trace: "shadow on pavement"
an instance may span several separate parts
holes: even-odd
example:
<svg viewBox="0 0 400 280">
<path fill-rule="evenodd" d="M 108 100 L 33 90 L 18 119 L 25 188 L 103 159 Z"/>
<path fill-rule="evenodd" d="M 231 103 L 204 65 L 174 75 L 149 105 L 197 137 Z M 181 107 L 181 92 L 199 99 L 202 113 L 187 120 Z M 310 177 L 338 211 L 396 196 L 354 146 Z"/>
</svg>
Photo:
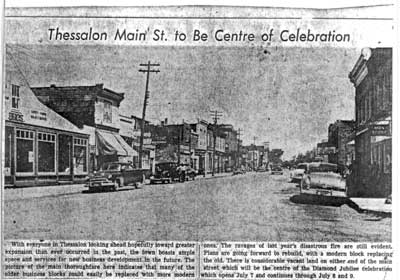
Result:
<svg viewBox="0 0 400 280">
<path fill-rule="evenodd" d="M 308 204 L 315 205 L 328 206 L 339 207 L 345 204 L 348 204 L 349 200 L 348 198 L 344 197 L 321 196 L 316 195 L 304 194 L 298 194 L 291 197 L 290 196 L 290 201 L 297 204 Z"/>
<path fill-rule="evenodd" d="M 290 197 L 290 201 L 297 204 L 304 204 L 315 205 L 328 206 L 339 207 L 343 205 L 347 205 L 351 208 L 358 212 L 358 213 L 371 214 L 377 218 L 372 219 L 368 219 L 371 221 L 378 221 L 384 218 L 388 218 L 392 216 L 391 213 L 376 211 L 368 210 L 360 208 L 357 204 L 350 199 L 346 197 L 324 196 L 318 195 L 302 194 L 298 194 Z"/>
</svg>

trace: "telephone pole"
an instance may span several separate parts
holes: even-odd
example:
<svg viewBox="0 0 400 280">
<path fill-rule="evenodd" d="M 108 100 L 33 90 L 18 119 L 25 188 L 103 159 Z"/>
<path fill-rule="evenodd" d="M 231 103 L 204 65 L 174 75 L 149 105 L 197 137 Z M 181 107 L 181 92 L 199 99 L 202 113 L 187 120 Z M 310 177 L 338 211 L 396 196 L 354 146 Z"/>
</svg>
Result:
<svg viewBox="0 0 400 280">
<path fill-rule="evenodd" d="M 237 132 L 237 151 L 236 168 L 238 169 L 240 166 L 240 137 L 242 134 L 242 129 L 239 128 Z"/>
<path fill-rule="evenodd" d="M 213 118 L 214 125 L 213 126 L 213 150 L 212 167 L 212 176 L 214 176 L 215 172 L 215 161 L 216 149 L 217 123 L 220 117 L 222 117 L 222 113 L 216 110 L 212 110 L 214 111 L 211 111 L 211 115 Z"/>
<path fill-rule="evenodd" d="M 255 142 L 257 138 L 255 135 L 253 138 L 254 151 L 253 149 L 253 166 L 255 172 L 256 170 L 255 163 L 256 147 L 256 142 Z"/>
<path fill-rule="evenodd" d="M 144 69 L 139 69 L 139 72 L 146 73 L 146 80 L 145 93 L 143 106 L 142 117 L 141 126 L 140 128 L 141 132 L 140 136 L 139 157 L 139 168 L 142 168 L 143 145 L 145 121 L 146 111 L 146 110 L 150 93 L 149 89 L 149 85 L 150 73 L 157 73 L 161 72 L 157 69 L 152 69 L 152 67 L 158 67 L 161 65 L 159 64 L 151 64 L 149 60 L 148 63 L 138 65 L 141 67 L 147 67 Z"/>
</svg>

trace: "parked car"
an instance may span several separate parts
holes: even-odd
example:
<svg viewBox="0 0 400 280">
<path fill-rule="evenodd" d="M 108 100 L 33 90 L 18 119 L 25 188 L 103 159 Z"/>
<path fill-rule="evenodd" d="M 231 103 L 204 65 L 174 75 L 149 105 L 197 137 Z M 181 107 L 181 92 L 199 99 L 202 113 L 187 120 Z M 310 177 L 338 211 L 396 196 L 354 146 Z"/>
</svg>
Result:
<svg viewBox="0 0 400 280">
<path fill-rule="evenodd" d="M 267 170 L 268 169 L 264 166 L 259 166 L 261 167 L 258 167 L 256 171 L 259 172 L 266 172 Z"/>
<path fill-rule="evenodd" d="M 308 163 L 300 163 L 294 169 L 290 171 L 290 176 L 291 182 L 300 184 L 302 179 L 305 172 L 308 168 Z"/>
<path fill-rule="evenodd" d="M 132 185 L 136 187 L 136 188 L 140 186 L 140 184 L 144 184 L 146 177 L 149 177 L 150 170 L 146 169 L 136 169 L 131 163 L 117 162 L 110 162 L 102 165 L 99 171 L 95 171 L 94 173 L 90 175 L 87 181 L 86 186 L 90 191 L 99 190 L 117 190 L 127 186 Z"/>
<path fill-rule="evenodd" d="M 317 162 L 319 163 L 310 163 L 308 167 L 303 176 L 300 187 L 300 192 L 304 193 L 320 195 L 341 196 L 346 196 L 346 184 L 345 177 L 340 167 L 336 164 Z"/>
<path fill-rule="evenodd" d="M 238 168 L 234 170 L 232 174 L 232 175 L 236 175 L 245 174 L 246 173 L 245 169 L 241 168 Z"/>
<path fill-rule="evenodd" d="M 271 167 L 271 174 L 274 174 L 283 175 L 283 170 L 281 166 L 282 165 L 276 164 L 272 164 Z"/>
<path fill-rule="evenodd" d="M 185 170 L 186 168 L 179 164 L 175 162 L 164 162 L 162 163 L 157 163 L 155 166 L 155 171 L 150 178 L 150 183 L 159 183 L 157 182 L 166 183 L 170 183 L 177 180 L 183 183 L 186 179 L 186 172 Z"/>
<path fill-rule="evenodd" d="M 183 164 L 185 175 L 185 179 L 187 180 L 192 179 L 190 180 L 195 180 L 196 177 L 198 173 L 197 172 L 197 171 L 188 164 Z"/>
</svg>

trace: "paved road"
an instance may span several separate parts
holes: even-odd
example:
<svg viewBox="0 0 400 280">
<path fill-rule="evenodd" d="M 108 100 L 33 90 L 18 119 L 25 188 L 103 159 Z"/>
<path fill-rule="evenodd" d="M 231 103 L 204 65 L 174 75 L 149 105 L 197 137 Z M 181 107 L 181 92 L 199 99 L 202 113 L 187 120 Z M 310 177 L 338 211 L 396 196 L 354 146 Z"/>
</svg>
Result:
<svg viewBox="0 0 400 280">
<path fill-rule="evenodd" d="M 160 185 L 147 185 L 141 189 L 116 192 L 63 194 L 28 198 L 20 197 L 14 193 L 5 191 L 4 216 L 4 238 L 45 239 L 169 240 L 182 240 L 291 241 L 391 241 L 391 218 L 386 218 L 358 213 L 346 205 L 336 207 L 296 203 L 291 198 L 298 196 L 298 188 L 288 181 L 288 175 L 270 175 L 266 173 L 247 173 L 247 174 L 220 178 L 202 179 L 191 182 Z"/>
</svg>

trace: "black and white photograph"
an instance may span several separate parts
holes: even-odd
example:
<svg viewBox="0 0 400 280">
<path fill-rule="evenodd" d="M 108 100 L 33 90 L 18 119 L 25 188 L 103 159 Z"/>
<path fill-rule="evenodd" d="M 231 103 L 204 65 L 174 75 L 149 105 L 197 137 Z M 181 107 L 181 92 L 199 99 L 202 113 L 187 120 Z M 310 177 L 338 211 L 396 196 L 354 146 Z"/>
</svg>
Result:
<svg viewBox="0 0 400 280">
<path fill-rule="evenodd" d="M 390 203 L 391 187 L 391 118 L 392 50 L 388 48 L 341 49 L 337 48 L 279 48 L 105 47 L 7 45 L 5 112 L 7 116 L 5 130 L 5 237 L 35 238 L 88 239 L 236 240 L 313 241 L 390 241 L 391 220 L 384 212 Z M 372 216 L 361 212 L 362 202 L 375 199 L 378 214 Z"/>
</svg>

